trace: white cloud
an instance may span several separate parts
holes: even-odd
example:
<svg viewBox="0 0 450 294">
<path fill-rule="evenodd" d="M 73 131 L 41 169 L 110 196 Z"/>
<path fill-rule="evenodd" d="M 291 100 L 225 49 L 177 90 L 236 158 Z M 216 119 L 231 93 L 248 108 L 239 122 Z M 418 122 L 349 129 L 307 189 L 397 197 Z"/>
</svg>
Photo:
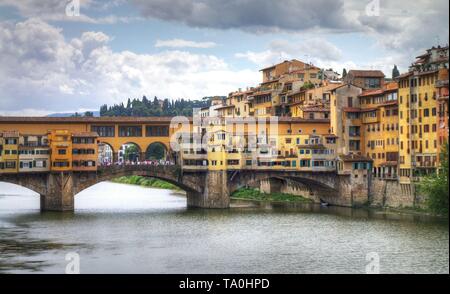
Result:
<svg viewBox="0 0 450 294">
<path fill-rule="evenodd" d="M 269 49 L 257 52 L 251 51 L 235 54 L 235 57 L 240 58 L 244 58 L 260 66 L 267 66 L 289 59 L 296 58 L 308 62 L 312 62 L 316 64 L 320 62 L 325 63 L 323 62 L 339 61 L 342 57 L 342 53 L 340 49 L 333 44 L 322 38 L 314 37 L 312 38 L 308 38 L 301 41 L 285 40 L 274 40 L 269 45 Z"/>
<path fill-rule="evenodd" d="M 212 95 L 226 95 L 237 88 L 258 83 L 259 73 L 248 70 L 235 71 L 223 60 L 213 55 L 195 54 L 178 50 L 163 51 L 157 54 L 139 54 L 129 51 L 114 52 L 109 46 L 110 37 L 102 32 L 85 32 L 78 38 L 66 41 L 61 30 L 38 19 L 30 19 L 16 24 L 8 23 L 0 23 L 0 73 L 0 108 L 4 113 L 22 109 L 36 109 L 37 113 L 97 108 L 104 103 L 111 104 L 124 101 L 127 97 L 157 96 L 161 98 L 178 98 L 195 99 Z"/>
<path fill-rule="evenodd" d="M 366 6 L 374 1 L 346 0 L 276 0 L 175 0 L 170 2 L 161 0 L 131 0 L 144 17 L 179 23 L 198 28 L 209 28 L 225 30 L 236 29 L 257 34 L 287 32 L 294 35 L 333 33 L 354 33 L 360 36 L 372 38 L 380 50 L 380 55 L 390 56 L 395 55 L 401 59 L 394 62 L 404 64 L 411 61 L 411 57 L 434 45 L 449 43 L 449 0 L 414 0 L 379 1 L 379 15 L 367 15 Z M 271 50 L 256 52 L 252 51 L 242 52 L 235 56 L 245 58 L 255 62 L 273 63 L 292 54 L 284 49 L 277 52 Z M 315 56 L 320 62 L 328 59 L 319 54 L 330 53 L 325 50 L 320 50 L 320 46 L 314 46 L 317 50 L 305 54 Z M 339 55 L 337 51 L 331 50 L 335 57 Z M 332 61 L 338 58 L 327 58 Z"/>
<path fill-rule="evenodd" d="M 132 0 L 131 2 L 137 7 L 143 16 L 150 18 L 182 23 L 192 27 L 222 29 L 241 29 L 246 31 L 260 33 L 282 31 L 298 31 L 311 30 L 320 27 L 324 30 L 329 30 L 337 32 L 355 30 L 359 25 L 355 20 L 347 17 L 344 7 L 344 1 L 340 0 L 331 1 L 327 0 L 279 0 L 275 1 L 270 0 L 178 0 L 166 1 L 162 0 Z"/>
<path fill-rule="evenodd" d="M 144 20 L 142 17 L 134 16 L 127 16 L 107 15 L 95 17 L 88 16 L 87 12 L 98 11 L 104 11 L 110 8 L 122 5 L 126 2 L 119 0 L 113 1 L 108 3 L 104 3 L 96 0 L 79 0 L 79 15 L 67 15 L 66 9 L 69 5 L 73 4 L 75 0 L 38 0 L 22 0 L 18 1 L 14 0 L 0 0 L 0 6 L 12 7 L 15 8 L 20 15 L 25 18 L 38 18 L 47 21 L 58 21 L 75 22 L 95 24 L 104 24 L 127 23 L 134 21 Z"/>
<path fill-rule="evenodd" d="M 214 42 L 199 42 L 181 39 L 172 39 L 168 40 L 157 40 L 155 44 L 155 47 L 160 47 L 179 48 L 212 48 L 217 46 L 218 45 Z"/>
</svg>

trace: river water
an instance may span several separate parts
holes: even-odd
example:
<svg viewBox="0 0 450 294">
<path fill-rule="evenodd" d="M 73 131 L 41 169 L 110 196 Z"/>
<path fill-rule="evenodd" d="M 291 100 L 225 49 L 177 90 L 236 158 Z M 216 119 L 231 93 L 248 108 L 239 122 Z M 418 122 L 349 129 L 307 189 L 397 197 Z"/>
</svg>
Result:
<svg viewBox="0 0 450 294">
<path fill-rule="evenodd" d="M 94 186 L 77 195 L 75 199 L 76 212 L 62 213 L 40 212 L 38 195 L 17 186 L 0 183 L 0 273 L 64 273 L 67 265 L 66 255 L 76 253 L 79 257 L 81 273 L 223 273 L 227 274 L 246 273 L 365 273 L 369 263 L 380 261 L 376 266 L 381 273 L 449 273 L 449 228 L 447 220 L 364 210 L 310 205 L 286 206 L 268 204 L 257 207 L 247 207 L 240 202 L 227 210 L 187 209 L 185 196 L 163 190 L 105 182 Z"/>
</svg>

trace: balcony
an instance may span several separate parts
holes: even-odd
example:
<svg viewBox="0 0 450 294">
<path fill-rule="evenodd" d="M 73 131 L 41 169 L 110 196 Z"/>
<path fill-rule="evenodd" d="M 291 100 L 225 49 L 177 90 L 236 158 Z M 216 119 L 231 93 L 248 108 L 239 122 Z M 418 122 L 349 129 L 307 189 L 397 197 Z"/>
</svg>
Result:
<svg viewBox="0 0 450 294">
<path fill-rule="evenodd" d="M 436 162 L 432 161 L 424 161 L 420 162 L 417 162 L 416 165 L 417 168 L 435 168 L 436 166 Z"/>
<path fill-rule="evenodd" d="M 197 160 L 195 159 L 202 160 L 206 160 L 207 158 L 207 154 L 197 153 L 186 153 L 188 154 L 183 153 L 182 156 L 183 159 L 188 159 Z"/>
<path fill-rule="evenodd" d="M 208 170 L 208 166 L 201 166 L 187 165 L 183 165 L 182 168 L 183 170 L 190 171 L 204 171 Z"/>
<path fill-rule="evenodd" d="M 378 115 L 374 117 L 363 117 L 363 123 L 367 124 L 370 123 L 378 123 L 380 120 L 378 116 Z"/>
<path fill-rule="evenodd" d="M 320 172 L 335 171 L 336 169 L 336 167 L 332 166 L 312 166 L 311 169 L 314 172 Z"/>
</svg>

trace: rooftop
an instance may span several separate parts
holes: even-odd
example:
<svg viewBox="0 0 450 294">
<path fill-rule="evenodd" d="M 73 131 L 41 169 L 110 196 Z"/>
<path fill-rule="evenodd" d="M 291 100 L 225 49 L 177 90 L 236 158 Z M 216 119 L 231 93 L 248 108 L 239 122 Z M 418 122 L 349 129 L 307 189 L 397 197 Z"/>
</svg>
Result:
<svg viewBox="0 0 450 294">
<path fill-rule="evenodd" d="M 99 136 L 97 132 L 79 132 L 75 133 L 72 133 L 72 137 L 97 137 Z"/>
<path fill-rule="evenodd" d="M 350 70 L 348 73 L 348 75 L 352 75 L 354 77 L 375 77 L 384 78 L 385 76 L 383 72 L 379 70 Z"/>
<path fill-rule="evenodd" d="M 349 162 L 370 162 L 374 161 L 372 159 L 362 155 L 351 153 L 353 154 L 343 155 L 339 155 L 339 158 L 344 161 Z"/>
<path fill-rule="evenodd" d="M 310 106 L 306 105 L 305 106 L 301 106 L 300 109 L 306 112 L 329 112 L 331 108 L 327 107 L 314 105 Z"/>
<path fill-rule="evenodd" d="M 8 116 L 0 116 L 0 123 L 40 123 L 50 123 L 48 124 L 57 123 L 170 123 L 173 117 L 30 117 Z"/>
<path fill-rule="evenodd" d="M 2 131 L 4 132 L 0 132 L 0 137 L 9 138 L 18 138 L 19 136 L 19 132 L 17 131 Z"/>
</svg>

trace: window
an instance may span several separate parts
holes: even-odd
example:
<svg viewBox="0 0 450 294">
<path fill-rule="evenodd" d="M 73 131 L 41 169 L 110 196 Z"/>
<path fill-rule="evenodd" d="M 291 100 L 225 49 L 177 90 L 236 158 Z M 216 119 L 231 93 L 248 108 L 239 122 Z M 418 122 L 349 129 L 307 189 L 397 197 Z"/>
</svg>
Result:
<svg viewBox="0 0 450 294">
<path fill-rule="evenodd" d="M 89 137 L 75 137 L 71 139 L 74 144 L 94 144 L 95 142 L 95 138 Z"/>
<path fill-rule="evenodd" d="M 429 117 L 429 109 L 427 108 L 425 109 L 424 110 L 423 114 L 424 116 L 425 117 Z"/>
<path fill-rule="evenodd" d="M 6 161 L 5 164 L 5 168 L 8 169 L 15 169 L 16 167 L 16 162 L 14 161 Z"/>
<path fill-rule="evenodd" d="M 349 147 L 350 151 L 359 151 L 360 149 L 360 141 L 358 140 L 349 140 Z"/>
<path fill-rule="evenodd" d="M 353 103 L 352 103 L 353 101 L 352 97 L 347 97 L 347 106 L 349 107 L 353 107 Z"/>
<path fill-rule="evenodd" d="M 379 88 L 380 86 L 380 79 L 378 78 L 368 78 L 365 80 L 365 84 L 366 88 Z"/>
<path fill-rule="evenodd" d="M 349 129 L 349 135 L 352 136 L 360 136 L 360 127 L 358 126 L 350 126 Z"/>
<path fill-rule="evenodd" d="M 146 136 L 149 137 L 164 137 L 169 135 L 169 128 L 166 126 L 146 126 Z"/>
<path fill-rule="evenodd" d="M 53 167 L 70 167 L 70 163 L 67 161 L 57 161 L 53 162 Z"/>
<path fill-rule="evenodd" d="M 94 132 L 98 132 L 96 133 L 100 136 L 98 137 L 114 137 L 115 135 L 115 127 L 113 126 L 91 126 L 91 131 Z"/>
<path fill-rule="evenodd" d="M 58 154 L 61 155 L 66 155 L 67 154 L 67 150 L 65 149 L 58 149 Z"/>
<path fill-rule="evenodd" d="M 119 126 L 119 136 L 122 137 L 142 137 L 142 127 L 140 126 Z"/>
</svg>

